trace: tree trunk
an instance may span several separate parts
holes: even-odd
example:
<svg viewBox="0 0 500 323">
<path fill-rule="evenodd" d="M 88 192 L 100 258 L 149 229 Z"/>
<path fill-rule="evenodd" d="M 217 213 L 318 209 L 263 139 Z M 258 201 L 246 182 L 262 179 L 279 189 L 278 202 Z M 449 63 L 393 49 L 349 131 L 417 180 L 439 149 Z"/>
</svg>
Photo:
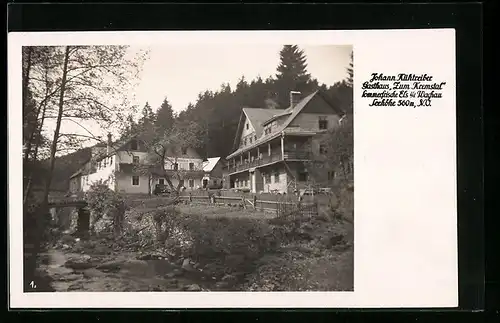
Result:
<svg viewBox="0 0 500 323">
<path fill-rule="evenodd" d="M 50 166 L 46 182 L 43 198 L 44 210 L 48 205 L 48 197 L 52 180 L 52 177 L 55 164 L 55 156 L 57 149 L 57 142 L 59 138 L 60 128 L 62 119 L 64 104 L 64 98 L 66 82 L 69 57 L 70 46 L 66 46 L 64 60 L 63 71 L 61 85 L 59 100 L 57 121 L 52 144 L 51 147 L 50 162 Z"/>
<path fill-rule="evenodd" d="M 33 168 L 37 161 L 38 150 L 41 144 L 42 136 L 42 131 L 45 119 L 47 104 L 47 100 L 44 100 L 39 108 L 42 108 L 42 114 L 39 127 L 38 127 L 37 131 L 38 136 L 37 136 L 34 150 L 33 157 L 31 162 Z M 31 168 L 29 171 L 28 180 L 23 201 L 23 206 L 26 206 L 27 200 L 30 195 L 32 186 L 33 171 Z M 47 83 L 46 86 L 46 97 L 48 96 L 49 88 Z M 46 81 L 47 79 L 47 69 L 46 71 Z M 37 117 L 38 119 L 38 114 Z"/>
<path fill-rule="evenodd" d="M 23 117 L 26 118 L 27 114 L 26 103 L 27 105 L 27 97 L 29 81 L 30 74 L 32 63 L 31 57 L 32 55 L 33 48 L 30 46 L 28 46 L 27 51 L 27 64 L 26 69 L 23 76 L 23 82 L 22 86 L 23 96 L 23 106 L 24 110 L 23 113 Z"/>
</svg>

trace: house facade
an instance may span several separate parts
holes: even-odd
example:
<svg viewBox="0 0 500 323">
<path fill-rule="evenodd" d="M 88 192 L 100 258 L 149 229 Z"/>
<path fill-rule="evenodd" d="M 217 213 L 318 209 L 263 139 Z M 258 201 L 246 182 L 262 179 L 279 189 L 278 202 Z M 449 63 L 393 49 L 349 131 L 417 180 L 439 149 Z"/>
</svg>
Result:
<svg viewBox="0 0 500 323">
<path fill-rule="evenodd" d="M 198 188 L 202 185 L 202 179 L 204 174 L 203 169 L 203 159 L 195 149 L 191 148 L 186 148 L 179 151 L 169 151 L 168 150 L 164 168 L 172 184 L 175 188 L 179 187 L 183 187 L 189 190 L 192 190 Z M 168 186 L 167 179 L 163 176 L 162 171 L 160 171 L 153 174 L 153 189 L 156 184 L 164 185 Z"/>
<path fill-rule="evenodd" d="M 128 140 L 112 143 L 111 135 L 108 135 L 108 142 L 106 146 L 98 145 L 92 148 L 91 153 L 91 158 L 85 162 L 81 169 L 71 176 L 70 181 L 70 191 L 74 193 L 79 192 L 85 192 L 89 190 L 92 184 L 101 181 L 107 184 L 110 189 L 128 193 L 146 194 L 150 192 L 150 175 L 134 171 L 134 165 L 147 165 L 147 152 L 145 146 L 141 141 L 134 138 Z"/>
<path fill-rule="evenodd" d="M 149 165 L 147 149 L 141 140 L 134 138 L 115 143 L 111 143 L 111 135 L 108 135 L 108 146 L 93 146 L 91 159 L 86 162 L 79 171 L 72 175 L 70 179 L 70 189 L 72 193 L 88 191 L 93 183 L 101 181 L 107 184 L 109 188 L 115 191 L 132 194 L 149 194 L 154 191 L 156 184 L 168 185 L 163 171 L 156 171 Z M 184 187 L 188 189 L 194 189 L 202 187 L 204 179 L 213 181 L 212 177 L 217 178 L 217 162 L 204 161 L 196 150 L 192 148 L 186 148 L 179 151 L 168 151 L 164 166 L 165 171 L 174 187 Z M 207 165 L 212 167 L 207 169 Z"/>
<path fill-rule="evenodd" d="M 278 109 L 266 109 L 244 108 L 241 115 L 236 136 L 233 147 L 233 153 L 226 157 L 229 187 L 245 190 L 255 193 L 264 192 L 271 192 L 288 193 L 309 185 L 311 179 L 307 166 L 319 155 L 326 153 L 326 148 L 321 145 L 320 135 L 339 125 L 345 113 L 330 101 L 322 92 L 316 91 L 302 98 L 300 93 L 290 92 L 290 107 L 284 110 Z"/>
<path fill-rule="evenodd" d="M 223 162 L 222 158 L 218 157 L 208 158 L 203 164 L 203 168 L 204 174 L 202 180 L 202 188 L 215 189 L 219 189 L 223 187 L 224 182 L 224 178 L 223 174 L 224 174 Z"/>
</svg>

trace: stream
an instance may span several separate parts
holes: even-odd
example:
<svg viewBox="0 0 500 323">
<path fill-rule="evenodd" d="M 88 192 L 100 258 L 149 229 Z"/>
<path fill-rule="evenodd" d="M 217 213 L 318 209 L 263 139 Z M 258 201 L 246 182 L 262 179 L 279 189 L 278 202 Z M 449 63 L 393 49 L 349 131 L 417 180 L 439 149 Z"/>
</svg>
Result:
<svg viewBox="0 0 500 323">
<path fill-rule="evenodd" d="M 52 249 L 41 255 L 45 260 L 40 269 L 46 272 L 52 281 L 52 287 L 57 291 L 63 292 L 72 291 L 87 292 L 91 291 L 98 292 L 112 291 L 116 292 L 131 291 L 202 291 L 212 289 L 217 285 L 214 279 L 205 276 L 200 269 L 185 270 L 183 265 L 173 263 L 166 259 L 149 259 L 145 260 L 137 259 L 137 253 L 127 252 L 120 252 L 120 254 L 100 255 L 92 255 L 57 249 Z"/>
</svg>

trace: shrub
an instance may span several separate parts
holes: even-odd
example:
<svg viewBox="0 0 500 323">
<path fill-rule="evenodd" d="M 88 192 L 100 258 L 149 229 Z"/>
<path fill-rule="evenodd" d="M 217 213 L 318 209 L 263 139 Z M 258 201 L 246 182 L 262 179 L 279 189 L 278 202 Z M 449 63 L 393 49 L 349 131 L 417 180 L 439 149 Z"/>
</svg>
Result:
<svg viewBox="0 0 500 323">
<path fill-rule="evenodd" d="M 164 240 L 166 247 L 181 257 L 188 257 L 202 264 L 210 262 L 215 258 L 223 262 L 227 272 L 247 270 L 251 262 L 268 252 L 276 250 L 278 243 L 277 236 L 265 220 L 244 218 L 210 217 L 199 215 L 190 215 L 181 213 L 173 207 L 153 212 L 153 217 L 156 227 L 163 229 L 163 235 L 157 237 Z"/>
<path fill-rule="evenodd" d="M 101 182 L 97 182 L 90 187 L 89 191 L 85 193 L 85 199 L 91 212 L 91 224 L 90 228 L 91 232 L 94 231 L 101 220 L 106 220 L 110 221 L 113 227 L 115 234 L 120 234 L 122 230 L 123 226 L 125 207 L 125 199 L 121 194 L 112 190 L 105 184 Z M 99 229 L 106 229 L 104 227 Z"/>
</svg>

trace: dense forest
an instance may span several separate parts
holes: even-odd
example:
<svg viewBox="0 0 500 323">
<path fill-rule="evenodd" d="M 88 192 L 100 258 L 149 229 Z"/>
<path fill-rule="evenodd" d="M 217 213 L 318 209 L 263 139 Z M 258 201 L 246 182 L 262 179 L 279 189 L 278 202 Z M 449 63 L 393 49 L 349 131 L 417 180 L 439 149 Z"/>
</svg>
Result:
<svg viewBox="0 0 500 323">
<path fill-rule="evenodd" d="M 151 125 L 166 129 L 178 122 L 192 122 L 198 125 L 198 136 L 202 141 L 200 151 L 205 157 L 226 156 L 230 153 L 242 108 L 246 107 L 253 108 L 286 109 L 289 105 L 289 91 L 300 91 L 304 96 L 316 90 L 322 90 L 335 104 L 348 113 L 352 113 L 352 82 L 353 72 L 352 53 L 350 65 L 346 67 L 345 79 L 334 84 L 320 84 L 307 70 L 307 58 L 304 52 L 296 45 L 285 45 L 280 52 L 280 62 L 276 70 L 276 74 L 266 79 L 258 78 L 248 81 L 243 75 L 234 88 L 227 84 L 222 84 L 218 91 L 206 91 L 199 94 L 195 102 L 188 105 L 185 110 L 175 114 L 166 96 L 160 107 L 155 110 L 146 102 L 138 119 L 130 115 L 125 128 L 119 136 L 123 138 Z M 56 158 L 52 189 L 64 190 L 68 188 L 68 178 L 74 172 L 90 157 L 90 148 L 86 148 L 64 156 Z"/>
</svg>

